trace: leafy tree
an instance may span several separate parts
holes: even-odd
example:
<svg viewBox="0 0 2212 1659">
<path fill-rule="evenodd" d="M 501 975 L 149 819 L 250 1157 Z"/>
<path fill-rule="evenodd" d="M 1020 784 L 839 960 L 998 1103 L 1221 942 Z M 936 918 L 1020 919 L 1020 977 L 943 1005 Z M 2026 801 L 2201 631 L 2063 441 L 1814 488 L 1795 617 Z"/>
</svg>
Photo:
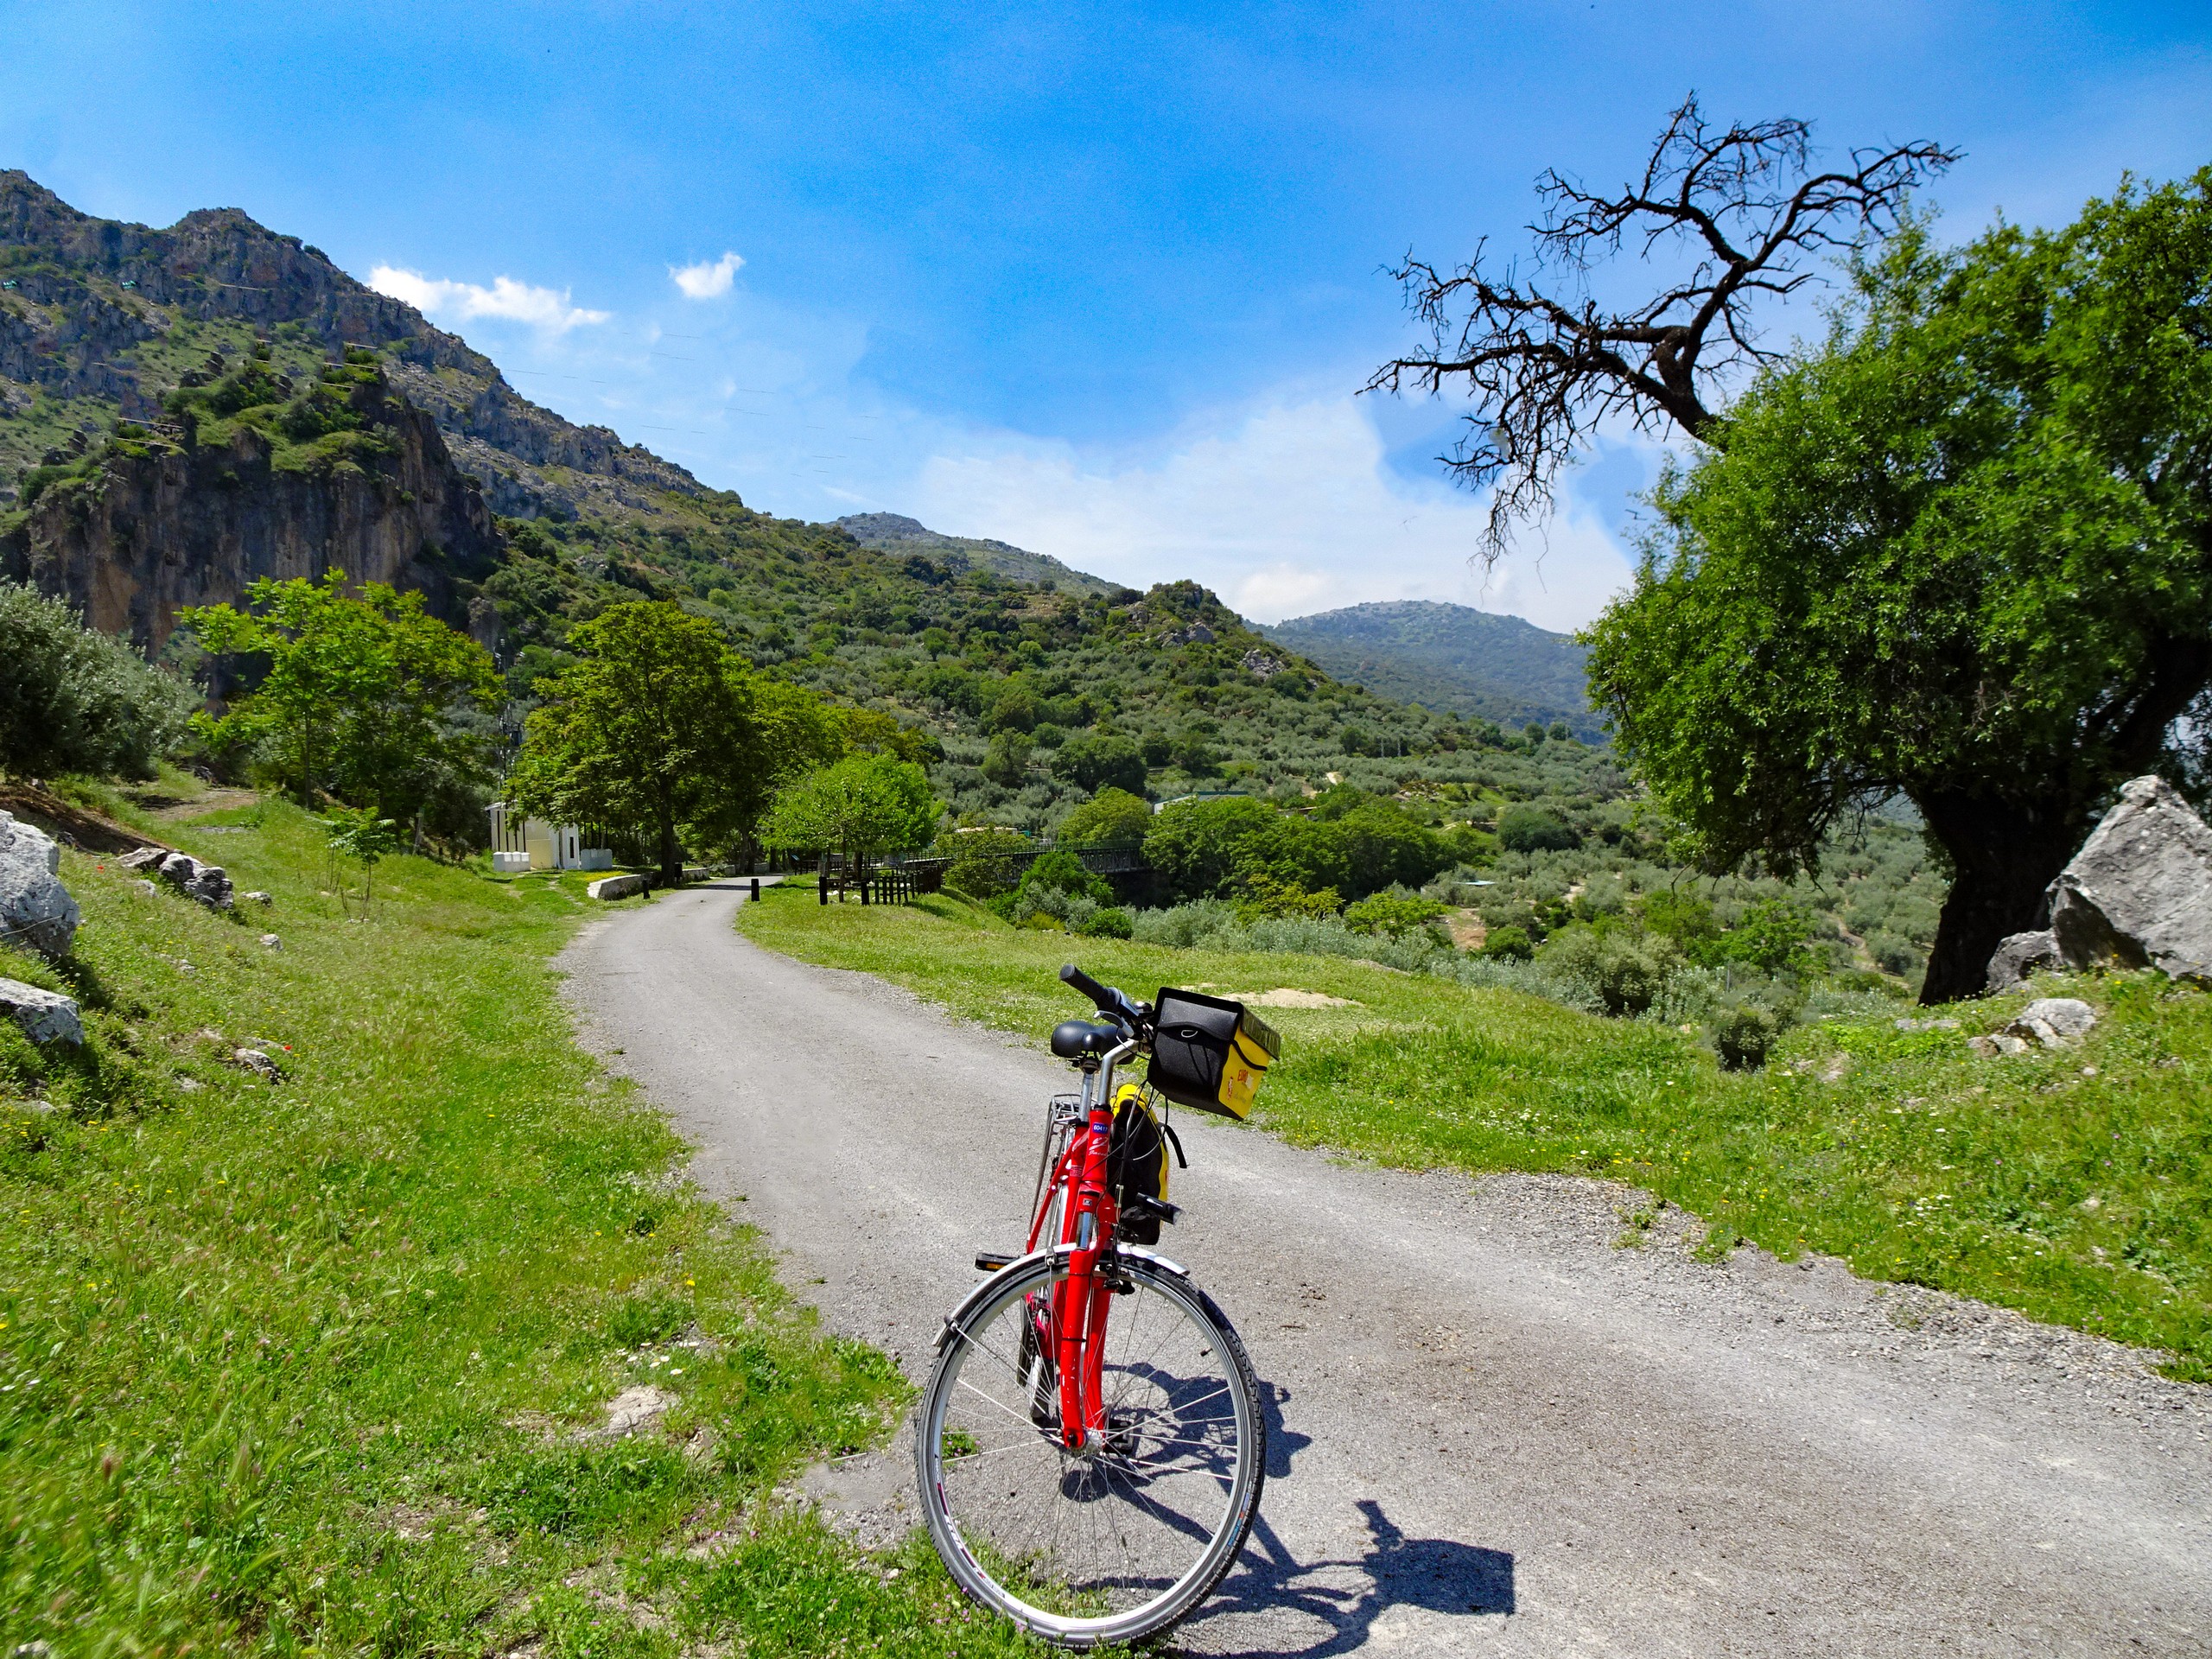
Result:
<svg viewBox="0 0 2212 1659">
<path fill-rule="evenodd" d="M 1182 900 L 1231 896 L 1264 880 L 1274 891 L 1332 892 L 1359 898 L 1393 886 L 1417 887 L 1454 861 L 1450 844 L 1386 801 L 1367 798 L 1329 823 L 1279 812 L 1256 800 L 1240 797 L 1171 806 L 1156 815 L 1145 842 L 1145 853 L 1167 892 Z"/>
<path fill-rule="evenodd" d="M 448 776 L 480 780 L 488 775 L 486 734 L 459 717 L 470 709 L 496 709 L 502 692 L 495 664 L 482 647 L 428 613 L 423 595 L 372 582 L 350 594 L 342 571 L 333 569 L 321 581 L 261 579 L 247 588 L 247 610 L 223 604 L 183 611 L 179 620 L 213 656 L 266 658 L 267 671 L 219 716 L 201 716 L 201 728 L 216 748 L 250 751 L 263 758 L 303 805 L 324 790 L 402 820 L 415 817 Z"/>
<path fill-rule="evenodd" d="M 1580 845 L 1580 837 L 1551 810 L 1533 804 L 1516 803 L 1502 809 L 1497 820 L 1497 838 L 1501 847 L 1509 851 L 1524 854 L 1548 850 L 1569 850 Z"/>
<path fill-rule="evenodd" d="M 2186 776 L 2212 734 L 2212 168 L 2151 190 L 2128 184 L 2056 232 L 2001 226 L 1961 251 L 1941 251 L 1916 224 L 1859 271 L 1859 298 L 1821 349 L 1764 377 L 1734 408 L 1714 448 L 1658 492 L 1663 529 L 1628 594 L 1590 632 L 1592 679 L 1624 747 L 1661 802 L 1688 826 L 1705 868 L 1720 872 L 1757 855 L 1780 873 L 1814 866 L 1828 830 L 1869 800 L 1908 797 L 1953 876 L 1921 995 L 1929 1003 L 1976 993 L 1998 940 L 2034 925 L 2044 893 L 2123 780 L 2163 765 Z"/>
<path fill-rule="evenodd" d="M 1350 895 L 1366 895 L 1390 887 L 1418 887 L 1455 861 L 1453 852 L 1445 840 L 1386 800 L 1371 799 L 1323 828 L 1320 836 L 1325 872 L 1333 874 L 1334 882 Z"/>
<path fill-rule="evenodd" d="M 887 754 L 856 754 L 807 773 L 779 790 L 758 833 L 765 844 L 779 849 L 836 852 L 846 858 L 849 868 L 868 858 L 912 851 L 928 843 L 940 809 L 920 766 Z"/>
<path fill-rule="evenodd" d="M 790 753 L 779 741 L 842 745 L 842 738 L 825 735 L 798 697 L 765 691 L 711 624 L 666 601 L 635 601 L 615 605 L 572 631 L 566 644 L 577 660 L 538 683 L 544 702 L 528 717 L 524 747 L 508 779 L 509 798 L 520 810 L 563 823 L 651 825 L 655 834 L 659 872 L 665 883 L 681 880 L 681 834 L 725 839 L 749 828 Z"/>
<path fill-rule="evenodd" d="M 1146 752 L 1128 739 L 1106 734 L 1073 737 L 1057 750 L 1052 765 L 1054 776 L 1094 793 L 1112 791 L 1132 796 L 1141 796 L 1147 783 Z"/>
<path fill-rule="evenodd" d="M 1002 729 L 991 738 L 980 769 L 984 779 L 1009 791 L 1021 787 L 1032 748 L 1029 738 L 1017 732 Z"/>
<path fill-rule="evenodd" d="M 1145 839 L 1144 853 L 1166 893 L 1179 900 L 1225 896 L 1236 878 L 1239 846 L 1247 839 L 1274 824 L 1281 817 L 1257 800 L 1236 797 L 1220 800 L 1192 802 L 1168 806 L 1154 817 Z"/>
<path fill-rule="evenodd" d="M 27 584 L 0 582 L 0 770 L 22 776 L 48 776 L 67 772 L 151 777 L 154 760 L 171 748 L 186 729 L 194 698 L 181 681 L 148 663 L 125 642 L 87 628 L 62 600 L 43 596 Z"/>
<path fill-rule="evenodd" d="M 1073 809 L 1058 827 L 1057 838 L 1062 844 L 1080 845 L 1141 840 L 1150 827 L 1154 815 L 1150 804 L 1137 795 L 1109 785 L 1099 790 L 1090 800 Z"/>
</svg>

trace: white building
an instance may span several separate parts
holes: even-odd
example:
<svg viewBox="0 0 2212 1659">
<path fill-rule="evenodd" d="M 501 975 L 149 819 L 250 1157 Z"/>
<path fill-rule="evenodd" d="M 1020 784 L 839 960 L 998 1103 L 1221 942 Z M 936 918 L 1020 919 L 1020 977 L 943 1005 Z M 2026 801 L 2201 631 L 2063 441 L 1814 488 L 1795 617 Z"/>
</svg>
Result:
<svg viewBox="0 0 2212 1659">
<path fill-rule="evenodd" d="M 581 829 L 574 825 L 555 825 L 537 817 L 512 818 L 505 802 L 496 802 L 489 809 L 493 873 L 504 874 L 572 869 L 588 871 L 612 870 L 613 863 L 611 849 L 583 848 Z"/>
</svg>

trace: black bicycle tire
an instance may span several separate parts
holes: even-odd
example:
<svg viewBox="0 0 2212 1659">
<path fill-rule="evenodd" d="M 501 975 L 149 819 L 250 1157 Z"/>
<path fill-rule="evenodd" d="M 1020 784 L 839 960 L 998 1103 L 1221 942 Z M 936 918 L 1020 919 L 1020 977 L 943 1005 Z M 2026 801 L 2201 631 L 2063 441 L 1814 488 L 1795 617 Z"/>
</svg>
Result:
<svg viewBox="0 0 2212 1659">
<path fill-rule="evenodd" d="M 1117 1624 L 1114 1620 L 1086 1621 L 1099 1627 L 1072 1632 L 1057 1627 L 1053 1617 L 1030 1607 L 987 1578 L 973 1557 L 951 1547 L 944 1529 L 950 1522 L 930 1466 L 931 1429 L 961 1334 L 956 1331 L 941 1344 L 918 1406 L 914 1452 L 918 1487 L 930 1540 L 954 1581 L 969 1599 L 1047 1643 L 1075 1649 L 1145 1641 L 1181 1623 L 1211 1597 L 1242 1554 L 1257 1516 L 1267 1474 L 1267 1428 L 1263 1399 L 1248 1349 L 1211 1295 L 1179 1269 L 1152 1258 L 1124 1252 L 1122 1263 L 1133 1277 L 1155 1278 L 1167 1294 L 1185 1297 L 1205 1321 L 1247 1402 L 1250 1434 L 1250 1481 L 1226 1527 L 1214 1537 L 1209 1567 L 1202 1577 L 1179 1582 L 1166 1607 L 1147 1604 L 1154 1610 L 1143 1618 Z M 1013 1296 L 1025 1294 L 1029 1281 L 1049 1282 L 1058 1263 L 1050 1257 L 1042 1257 L 1001 1271 L 1014 1277 L 999 1281 L 985 1309 L 996 1310 Z M 989 1582 L 994 1594 L 984 1593 L 970 1577 Z"/>
</svg>

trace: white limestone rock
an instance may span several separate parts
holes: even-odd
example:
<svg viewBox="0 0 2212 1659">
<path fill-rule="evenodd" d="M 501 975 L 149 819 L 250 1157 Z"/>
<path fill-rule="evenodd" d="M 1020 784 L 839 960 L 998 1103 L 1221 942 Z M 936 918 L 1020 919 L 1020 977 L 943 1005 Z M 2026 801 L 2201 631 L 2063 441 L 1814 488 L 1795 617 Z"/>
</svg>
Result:
<svg viewBox="0 0 2212 1659">
<path fill-rule="evenodd" d="M 32 1042 L 41 1046 L 60 1040 L 73 1046 L 82 1045 L 84 1036 L 79 1004 L 70 997 L 10 979 L 0 978 L 0 1011 L 13 1018 Z"/>
<path fill-rule="evenodd" d="M 60 847 L 43 832 L 0 810 L 0 938 L 56 958 L 67 955 L 81 918 L 80 909 L 58 879 Z"/>
<path fill-rule="evenodd" d="M 2156 968 L 2174 977 L 2212 980 L 2212 832 L 2164 779 L 2152 776 L 2133 779 L 2051 887 L 2051 931 L 2067 962 L 2078 969 L 2113 963 L 2127 968 Z"/>
</svg>

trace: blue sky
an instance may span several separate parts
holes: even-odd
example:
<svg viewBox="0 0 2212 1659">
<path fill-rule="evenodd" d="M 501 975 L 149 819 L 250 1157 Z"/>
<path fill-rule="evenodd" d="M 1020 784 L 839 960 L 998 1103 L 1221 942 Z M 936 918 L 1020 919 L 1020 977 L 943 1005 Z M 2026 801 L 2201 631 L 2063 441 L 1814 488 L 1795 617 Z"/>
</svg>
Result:
<svg viewBox="0 0 2212 1659">
<path fill-rule="evenodd" d="M 1452 405 L 1353 397 L 1369 369 L 1411 339 L 1385 265 L 1410 248 L 1439 263 L 1516 241 L 1546 165 L 1608 181 L 1636 165 L 1665 113 L 1693 86 L 1717 118 L 1802 115 L 1834 146 L 1930 137 L 1968 152 L 1934 195 L 1961 236 L 1990 218 L 2061 221 L 2127 168 L 2159 178 L 2212 162 L 2212 7 L 2148 4 L 1628 5 L 1611 0 L 1481 5 L 1020 6 L 567 4 L 152 6 L 0 3 L 0 154 L 88 212 L 164 225 L 196 206 L 235 206 L 324 248 L 346 270 L 424 302 L 543 403 L 648 444 L 767 511 L 808 518 L 900 510 L 952 533 L 999 537 L 1135 584 L 1190 575 L 1263 620 L 1372 598 L 1451 598 L 1567 627 L 1586 620 L 1624 578 L 1624 531 L 1658 452 L 1632 438 L 1607 442 L 1561 505 L 1495 572 L 1469 566 L 1482 504 L 1443 482 L 1431 458 L 1451 440 Z"/>
</svg>

